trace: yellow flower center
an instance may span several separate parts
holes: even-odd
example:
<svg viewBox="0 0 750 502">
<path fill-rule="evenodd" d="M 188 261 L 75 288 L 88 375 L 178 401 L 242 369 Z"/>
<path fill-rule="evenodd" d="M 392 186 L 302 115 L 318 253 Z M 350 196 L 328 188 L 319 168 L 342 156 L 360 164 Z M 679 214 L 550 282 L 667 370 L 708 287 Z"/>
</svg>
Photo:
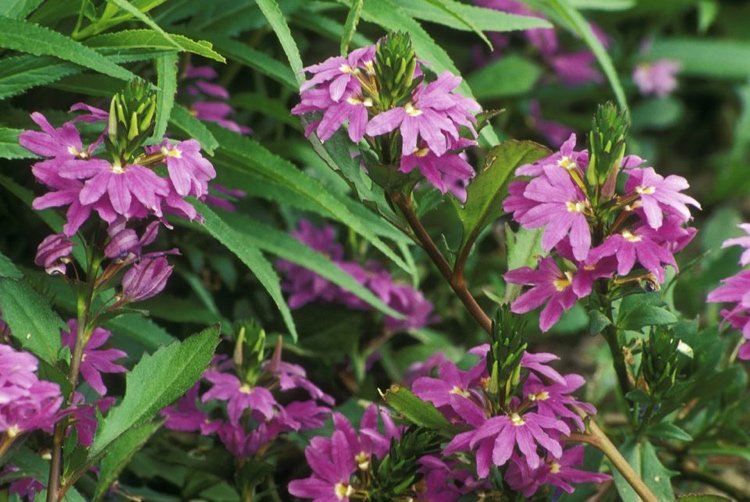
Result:
<svg viewBox="0 0 750 502">
<path fill-rule="evenodd" d="M 630 242 L 640 242 L 642 239 L 642 237 L 637 235 L 632 234 L 629 230 L 624 230 L 621 234 L 624 239 Z"/>
<path fill-rule="evenodd" d="M 118 174 L 123 174 L 125 171 L 124 167 L 117 161 L 115 161 L 112 165 L 111 169 L 113 173 Z"/>
<path fill-rule="evenodd" d="M 470 398 L 470 394 L 468 391 L 461 388 L 457 386 L 452 386 L 454 387 L 450 390 L 450 394 L 454 394 L 462 396 L 466 398 Z"/>
<path fill-rule="evenodd" d="M 645 194 L 649 195 L 655 193 L 655 187 L 651 186 L 637 186 L 635 189 L 636 193 L 641 194 Z"/>
<path fill-rule="evenodd" d="M 429 148 L 425 147 L 425 148 L 415 150 L 414 155 L 419 158 L 425 157 L 429 152 L 430 151 Z"/>
<path fill-rule="evenodd" d="M 561 469 L 561 465 L 559 463 L 552 461 L 549 465 L 551 474 L 555 474 L 559 473 Z"/>
<path fill-rule="evenodd" d="M 541 391 L 541 392 L 534 394 L 530 394 L 528 398 L 532 401 L 544 401 L 548 399 L 550 394 L 546 391 Z"/>
<path fill-rule="evenodd" d="M 352 487 L 343 483 L 337 483 L 334 488 L 334 492 L 336 496 L 339 500 L 342 500 L 353 494 L 354 491 Z"/>
<path fill-rule="evenodd" d="M 347 102 L 351 105 L 363 105 L 366 107 L 372 107 L 373 103 L 371 98 L 367 98 L 363 99 L 358 97 L 351 97 L 347 98 Z"/>
<path fill-rule="evenodd" d="M 14 438 L 20 434 L 21 433 L 21 429 L 16 425 L 11 425 L 6 431 L 6 433 L 10 439 Z"/>
<path fill-rule="evenodd" d="M 404 107 L 404 111 L 410 116 L 415 117 L 420 115 L 424 112 L 414 107 L 414 105 L 410 102 L 411 103 L 407 103 Z"/>
<path fill-rule="evenodd" d="M 566 207 L 569 212 L 576 213 L 580 213 L 584 211 L 586 206 L 585 201 L 569 201 L 567 202 L 566 203 Z"/>
<path fill-rule="evenodd" d="M 343 64 L 339 67 L 339 71 L 345 74 L 352 74 L 358 71 L 347 64 Z"/>
<path fill-rule="evenodd" d="M 247 384 L 243 384 L 239 389 L 239 391 L 243 393 L 248 394 L 251 392 L 252 388 Z"/>
<path fill-rule="evenodd" d="M 558 165 L 563 168 L 569 171 L 576 168 L 577 167 L 577 163 L 567 156 L 563 156 L 558 162 Z"/>
<path fill-rule="evenodd" d="M 513 413 L 511 416 L 511 423 L 515 426 L 520 426 L 525 425 L 525 422 L 521 416 L 517 413 Z"/>
<path fill-rule="evenodd" d="M 572 272 L 565 272 L 563 277 L 558 278 L 553 281 L 553 285 L 558 292 L 562 292 L 569 287 L 572 281 Z"/>
<path fill-rule="evenodd" d="M 355 456 L 355 460 L 360 470 L 368 470 L 369 466 L 370 458 L 363 450 Z"/>
<path fill-rule="evenodd" d="M 165 146 L 161 148 L 161 153 L 166 156 L 169 157 L 177 158 L 181 158 L 181 150 L 180 150 L 175 147 L 167 147 Z"/>
</svg>

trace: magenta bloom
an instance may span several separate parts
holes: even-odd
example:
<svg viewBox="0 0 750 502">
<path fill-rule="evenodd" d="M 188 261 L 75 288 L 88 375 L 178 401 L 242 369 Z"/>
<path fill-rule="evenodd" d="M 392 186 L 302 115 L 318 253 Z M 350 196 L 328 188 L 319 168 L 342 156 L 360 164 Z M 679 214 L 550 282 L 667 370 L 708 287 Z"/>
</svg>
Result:
<svg viewBox="0 0 750 502">
<path fill-rule="evenodd" d="M 358 84 L 355 75 L 367 67 L 374 59 L 376 46 L 368 46 L 353 51 L 345 57 L 341 56 L 331 57 L 321 63 L 303 68 L 307 72 L 312 73 L 313 77 L 303 83 L 300 90 L 304 97 L 306 91 L 320 85 L 326 84 L 325 90 L 333 102 L 339 102 L 344 95 L 344 90 L 352 84 Z"/>
<path fill-rule="evenodd" d="M 72 252 L 73 244 L 64 234 L 53 234 L 45 238 L 39 245 L 34 262 L 37 266 L 44 266 L 46 273 L 52 275 L 58 274 L 65 275 L 67 264 L 70 263 L 70 256 Z"/>
<path fill-rule="evenodd" d="M 210 423 L 209 417 L 197 407 L 197 402 L 199 398 L 200 383 L 196 383 L 183 397 L 179 399 L 175 405 L 164 408 L 161 412 L 161 416 L 166 418 L 165 427 L 171 430 L 188 432 L 199 431 L 203 434 L 209 434 L 203 429 L 206 424 Z"/>
<path fill-rule="evenodd" d="M 460 451 L 476 450 L 477 475 L 481 478 L 487 478 L 491 465 L 504 466 L 518 450 L 530 468 L 537 469 L 543 460 L 536 451 L 540 447 L 558 460 L 562 455 L 562 446 L 559 438 L 560 434 L 570 435 L 570 428 L 562 421 L 532 412 L 520 413 L 512 412 L 508 415 L 501 415 L 490 418 L 477 429 L 456 435 L 443 451 L 447 455 Z"/>
<path fill-rule="evenodd" d="M 537 270 L 524 267 L 507 272 L 504 277 L 507 282 L 516 284 L 531 285 L 530 289 L 517 298 L 511 305 L 512 313 L 526 313 L 546 303 L 540 315 L 540 329 L 545 332 L 558 321 L 563 311 L 572 308 L 578 298 L 572 287 L 573 276 L 570 272 L 562 273 L 551 256 L 540 259 Z"/>
<path fill-rule="evenodd" d="M 576 427 L 581 431 L 586 430 L 582 418 L 571 408 L 574 406 L 580 408 L 590 415 L 596 414 L 596 408 L 590 404 L 576 400 L 571 394 L 583 386 L 586 382 L 582 376 L 575 374 L 569 374 L 564 376 L 565 383 L 554 382 L 550 384 L 544 383 L 536 374 L 530 374 L 523 386 L 523 390 L 525 399 L 534 402 L 538 413 L 549 417 L 558 418 L 566 422 L 571 428 Z"/>
<path fill-rule="evenodd" d="M 522 493 L 524 497 L 531 498 L 539 488 L 545 485 L 555 486 L 568 493 L 573 493 L 574 488 L 571 484 L 590 483 L 600 483 L 612 479 L 609 475 L 584 471 L 575 468 L 583 464 L 584 456 L 584 446 L 575 446 L 564 451 L 562 455 L 558 458 L 548 455 L 541 466 L 536 469 L 532 469 L 522 459 L 514 458 L 510 464 L 504 478 L 511 488 Z"/>
<path fill-rule="evenodd" d="M 591 232 L 586 214 L 590 207 L 587 197 L 573 181 L 567 171 L 547 164 L 544 168 L 544 175 L 530 181 L 524 192 L 524 197 L 539 204 L 535 207 L 529 210 L 522 216 L 520 223 L 527 228 L 546 227 L 542 239 L 542 248 L 546 251 L 550 250 L 565 237 L 569 237 L 574 256 L 577 260 L 582 261 L 586 259 L 591 245 Z"/>
<path fill-rule="evenodd" d="M 738 245 L 744 248 L 741 258 L 739 263 L 743 266 L 750 265 L 750 224 L 744 223 L 737 226 L 749 235 L 725 240 L 722 244 L 722 248 Z"/>
<path fill-rule="evenodd" d="M 414 94 L 412 101 L 401 107 L 396 107 L 381 113 L 373 118 L 367 126 L 366 133 L 371 136 L 380 136 L 399 128 L 402 138 L 402 155 L 410 155 L 417 151 L 417 141 L 420 137 L 434 154 L 441 156 L 449 149 L 448 137 L 455 141 L 459 139 L 459 125 L 473 124 L 475 120 L 473 114 L 479 110 L 479 106 L 472 100 L 452 93 L 461 82 L 461 78 L 446 72 L 439 76 L 437 80 L 417 89 Z"/>
<path fill-rule="evenodd" d="M 576 86 L 591 82 L 599 83 L 603 81 L 603 77 L 599 71 L 595 68 L 596 59 L 592 52 L 585 51 L 568 53 L 559 53 L 549 59 L 549 62 L 558 78 L 565 84 L 571 86 Z"/>
<path fill-rule="evenodd" d="M 122 279 L 122 295 L 123 301 L 130 302 L 139 302 L 153 297 L 159 294 L 164 289 L 169 278 L 173 270 L 164 256 L 158 256 L 154 257 L 144 257 L 131 266 L 131 267 L 124 275 Z"/>
<path fill-rule="evenodd" d="M 313 500 L 315 502 L 348 502 L 350 496 L 354 493 L 354 489 L 350 484 L 351 477 L 355 472 L 357 467 L 354 459 L 355 453 L 350 450 L 350 446 L 344 432 L 336 430 L 330 438 L 316 437 L 311 440 L 310 444 L 305 450 L 305 457 L 314 474 L 307 478 L 292 481 L 288 487 L 289 493 L 294 496 Z"/>
<path fill-rule="evenodd" d="M 529 104 L 529 115 L 532 120 L 533 125 L 539 133 L 546 138 L 549 144 L 553 146 L 562 145 L 572 135 L 574 135 L 574 130 L 564 124 L 545 119 L 542 115 L 539 101 L 535 100 Z"/>
<path fill-rule="evenodd" d="M 465 184 L 475 175 L 474 170 L 464 157 L 458 154 L 448 152 L 441 156 L 435 154 L 427 148 L 421 148 L 411 155 L 402 155 L 399 170 L 407 174 L 417 168 L 428 181 L 443 194 L 451 190 L 458 180 Z"/>
<path fill-rule="evenodd" d="M 77 392 L 75 392 L 72 405 L 69 411 L 76 431 L 79 444 L 87 448 L 91 446 L 98 426 L 97 413 L 104 414 L 115 404 L 116 400 L 114 397 L 108 397 L 101 399 L 94 403 L 86 405 L 84 396 Z"/>
<path fill-rule="evenodd" d="M 691 217 L 688 205 L 701 209 L 700 204 L 693 198 L 680 192 L 690 187 L 688 183 L 682 176 L 672 175 L 665 178 L 655 172 L 652 167 L 631 169 L 627 171 L 629 176 L 625 186 L 626 191 L 637 194 L 648 223 L 654 229 L 658 229 L 662 226 L 665 211 L 681 216 L 683 222 L 688 221 Z"/>
<path fill-rule="evenodd" d="M 635 265 L 636 261 L 653 274 L 662 283 L 665 278 L 663 265 L 670 265 L 677 270 L 677 265 L 671 252 L 660 243 L 651 238 L 652 228 L 643 226 L 628 230 L 624 230 L 620 233 L 608 236 L 602 244 L 591 251 L 588 258 L 589 262 L 594 263 L 606 256 L 614 256 L 618 261 L 617 273 L 622 276 L 628 275 Z"/>
<path fill-rule="evenodd" d="M 642 63 L 635 66 L 633 73 L 633 80 L 639 89 L 641 95 L 654 95 L 658 97 L 665 97 L 674 91 L 677 87 L 677 81 L 676 76 L 682 67 L 679 62 L 667 59 L 661 59 L 650 63 Z"/>
<path fill-rule="evenodd" d="M 264 387 L 251 387 L 248 383 L 243 383 L 234 375 L 213 370 L 205 371 L 204 378 L 214 386 L 202 396 L 202 401 L 216 400 L 227 401 L 227 410 L 230 421 L 234 425 L 238 424 L 245 410 L 256 412 L 265 419 L 270 419 L 274 414 L 274 410 L 278 405 L 272 394 Z"/>
<path fill-rule="evenodd" d="M 29 130 L 21 132 L 18 139 L 20 145 L 32 152 L 43 157 L 54 158 L 67 161 L 82 161 L 90 157 L 90 152 L 83 148 L 80 135 L 74 124 L 69 122 L 58 128 L 54 128 L 48 121 L 45 116 L 38 112 L 33 112 L 30 117 L 41 128 L 42 132 Z"/>
<path fill-rule="evenodd" d="M 160 222 L 156 221 L 148 224 L 141 237 L 139 238 L 135 230 L 126 227 L 127 221 L 124 217 L 120 217 L 110 224 L 107 229 L 109 237 L 109 241 L 105 249 L 105 255 L 109 258 L 124 258 L 130 256 L 139 256 L 143 247 L 153 243 L 157 236 Z"/>
<path fill-rule="evenodd" d="M 385 322 L 387 329 L 394 331 L 407 331 L 411 329 L 419 329 L 429 324 L 432 320 L 431 316 L 434 306 L 417 290 L 407 285 L 395 283 L 388 272 L 381 272 L 370 276 L 367 285 L 384 303 L 405 316 L 400 320 L 387 316 Z"/>
<path fill-rule="evenodd" d="M 200 198 L 208 193 L 208 181 L 216 177 L 216 172 L 211 163 L 202 156 L 200 152 L 201 148 L 200 143 L 193 139 L 173 144 L 165 139 L 163 143 L 147 151 L 159 151 L 164 155 L 170 180 L 175 191 L 181 196 L 189 195 Z"/>
<path fill-rule="evenodd" d="M 217 79 L 218 75 L 211 66 L 188 66 L 184 73 L 184 78 L 193 80 L 192 84 L 187 86 L 187 93 L 192 96 L 201 96 L 205 98 L 213 98 L 213 100 L 202 99 L 193 102 L 190 108 L 200 120 L 216 123 L 223 128 L 242 134 L 248 134 L 252 132 L 250 128 L 239 124 L 228 117 L 234 113 L 234 109 L 226 102 L 231 98 L 226 88 L 212 81 Z"/>
<path fill-rule="evenodd" d="M 107 343 L 112 333 L 103 328 L 95 328 L 86 344 L 81 362 L 80 372 L 84 380 L 101 396 L 106 395 L 107 389 L 103 382 L 101 373 L 127 373 L 127 368 L 115 363 L 116 360 L 127 357 L 127 353 L 118 349 L 112 349 L 96 350 Z M 61 331 L 62 344 L 73 350 L 75 342 L 77 322 L 74 318 L 67 322 L 69 331 Z"/>
</svg>

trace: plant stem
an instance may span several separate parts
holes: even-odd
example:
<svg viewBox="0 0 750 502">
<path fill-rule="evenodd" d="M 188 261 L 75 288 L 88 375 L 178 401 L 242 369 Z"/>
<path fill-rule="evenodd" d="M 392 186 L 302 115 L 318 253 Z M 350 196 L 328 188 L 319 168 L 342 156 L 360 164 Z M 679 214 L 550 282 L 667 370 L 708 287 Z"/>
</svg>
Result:
<svg viewBox="0 0 750 502">
<path fill-rule="evenodd" d="M 492 329 L 492 321 L 479 305 L 468 289 L 462 273 L 455 274 L 449 264 L 435 244 L 414 212 L 411 200 L 399 192 L 389 193 L 389 198 L 393 204 L 399 208 L 413 232 L 418 242 L 427 253 L 433 262 L 472 316 L 476 321 L 486 332 L 490 333 Z"/>
<path fill-rule="evenodd" d="M 96 280 L 100 262 L 92 252 L 89 261 L 85 293 L 79 295 L 77 305 L 77 328 L 68 376 L 68 381 L 70 385 L 70 391 L 64 401 L 64 406 L 68 406 L 72 401 L 78 382 L 81 362 L 83 357 L 84 349 L 91 332 L 89 325 L 90 321 L 90 309 L 94 295 Z M 56 425 L 54 431 L 47 491 L 47 502 L 56 502 L 62 498 L 67 489 L 61 491 L 60 486 L 63 455 L 63 444 L 68 423 L 68 417 L 64 417 Z"/>
<path fill-rule="evenodd" d="M 414 233 L 416 240 L 427 253 L 440 272 L 477 322 L 489 335 L 492 330 L 492 321 L 479 305 L 469 291 L 464 278 L 462 265 L 454 272 L 423 226 L 413 209 L 411 198 L 399 192 L 388 193 L 389 200 L 400 209 L 407 223 Z M 586 420 L 588 425 L 586 434 L 572 434 L 569 439 L 590 444 L 604 453 L 613 465 L 622 475 L 644 502 L 660 502 L 632 468 L 607 436 L 589 416 L 582 410 L 574 408 L 581 417 Z M 624 361 L 621 357 L 622 364 L 624 368 Z M 627 382 L 627 370 L 625 382 Z"/>
</svg>

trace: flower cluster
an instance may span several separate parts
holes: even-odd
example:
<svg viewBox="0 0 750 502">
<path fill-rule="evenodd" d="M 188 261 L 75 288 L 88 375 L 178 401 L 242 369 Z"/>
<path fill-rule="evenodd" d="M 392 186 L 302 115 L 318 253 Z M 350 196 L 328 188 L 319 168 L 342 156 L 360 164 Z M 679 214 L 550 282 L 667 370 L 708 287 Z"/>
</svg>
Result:
<svg viewBox="0 0 750 502">
<path fill-rule="evenodd" d="M 329 224 L 319 229 L 307 220 L 301 220 L 297 230 L 292 233 L 295 238 L 315 250 L 326 255 L 337 265 L 362 285 L 370 290 L 387 305 L 404 316 L 404 320 L 387 316 L 385 320 L 386 328 L 392 331 L 402 331 L 424 327 L 432 321 L 432 304 L 417 290 L 408 285 L 395 282 L 389 273 L 382 268 L 378 263 L 371 261 L 364 266 L 356 262 L 344 260 L 344 247 L 336 242 L 334 228 Z M 369 305 L 353 294 L 332 283 L 315 272 L 288 261 L 281 260 L 276 263 L 277 268 L 284 274 L 283 290 L 289 294 L 289 304 L 291 308 L 299 308 L 309 303 L 316 302 L 332 303 L 343 305 L 351 309 L 364 310 L 371 309 Z"/>
<path fill-rule="evenodd" d="M 750 360 L 750 294 L 750 270 L 744 269 L 736 274 L 722 281 L 722 285 L 710 293 L 707 298 L 707 302 L 718 303 L 728 303 L 733 304 L 732 308 L 720 311 L 723 317 L 732 327 L 741 331 L 745 340 L 738 353 L 738 357 L 745 360 Z M 750 236 L 744 236 L 725 240 L 722 245 L 723 248 L 739 245 L 744 249 L 740 259 L 740 265 L 747 266 L 750 262 Z M 738 225 L 745 233 L 750 234 L 750 224 L 744 224 Z"/>
<path fill-rule="evenodd" d="M 350 497 L 360 499 L 363 491 L 367 486 L 368 475 L 374 459 L 382 459 L 388 452 L 392 441 L 400 439 L 402 431 L 395 424 L 387 411 L 374 405 L 370 405 L 363 414 L 358 432 L 345 416 L 339 413 L 334 413 L 333 418 L 334 431 L 330 437 L 314 437 L 305 451 L 307 461 L 313 473 L 310 477 L 293 481 L 288 485 L 289 493 L 295 496 L 321 502 L 326 501 L 349 501 Z M 380 432 L 378 425 L 378 417 L 382 419 L 384 432 Z"/>
<path fill-rule="evenodd" d="M 641 94 L 645 96 L 652 95 L 659 97 L 665 97 L 674 91 L 677 87 L 677 81 L 676 76 L 682 67 L 679 62 L 667 59 L 661 59 L 653 62 L 640 63 L 636 66 L 633 72 L 633 81 L 637 86 Z"/>
<path fill-rule="evenodd" d="M 619 158 L 602 176 L 586 150 L 576 151 L 576 136 L 572 135 L 557 152 L 532 164 L 523 165 L 516 170 L 516 175 L 523 178 L 512 182 L 503 206 L 524 229 L 544 228 L 541 242 L 543 251 L 556 253 L 541 259 L 537 269 L 525 267 L 507 272 L 504 276 L 507 282 L 532 286 L 511 305 L 514 313 L 524 313 L 546 304 L 541 314 L 540 327 L 544 332 L 556 323 L 563 311 L 571 308 L 578 300 L 591 294 L 594 282 L 599 279 L 616 277 L 615 285 L 645 279 L 655 283 L 664 282 L 666 265 L 678 268 L 673 255 L 688 244 L 695 234 L 695 229 L 684 227 L 691 217 L 689 206 L 700 207 L 697 201 L 682 192 L 689 186 L 684 178 L 674 175 L 662 177 L 651 167 L 642 167 L 644 160 L 632 155 Z"/>
<path fill-rule="evenodd" d="M 214 82 L 218 76 L 216 70 L 209 66 L 196 66 L 188 65 L 183 74 L 183 79 L 187 81 L 186 92 L 193 100 L 190 105 L 190 109 L 198 119 L 209 122 L 213 122 L 226 129 L 242 134 L 252 134 L 252 129 L 238 123 L 228 118 L 236 112 L 229 103 L 230 95 L 228 90 L 221 85 Z"/>
<path fill-rule="evenodd" d="M 10 345 L 0 344 L 0 455 L 22 434 L 38 429 L 49 431 L 60 416 L 58 412 L 62 403 L 61 390 L 57 384 L 41 380 L 37 377 L 38 361 L 32 354 L 14 349 Z"/>
<path fill-rule="evenodd" d="M 443 455 L 447 457 L 457 453 L 472 453 L 475 459 L 476 477 L 474 483 L 464 483 L 469 493 L 475 489 L 476 481 L 488 479 L 492 465 L 506 470 L 504 478 L 509 487 L 530 498 L 541 486 L 550 484 L 569 492 L 574 491 L 571 483 L 600 482 L 610 478 L 606 475 L 581 471 L 575 468 L 582 463 L 582 448 L 565 448 L 565 437 L 575 430 L 584 431 L 584 423 L 575 408 L 592 415 L 596 410 L 589 404 L 578 401 L 572 394 L 585 383 L 582 377 L 574 374 L 562 375 L 547 364 L 557 358 L 554 354 L 524 352 L 520 362 L 519 395 L 507 396 L 501 403 L 492 397 L 491 376 L 487 370 L 486 355 L 490 347 L 486 345 L 472 349 L 472 353 L 482 356 L 480 362 L 464 372 L 450 362 L 444 362 L 437 368 L 437 378 L 427 376 L 418 378 L 412 383 L 412 390 L 419 397 L 434 404 L 449 421 L 467 430 L 456 435 L 443 449 Z"/>
<path fill-rule="evenodd" d="M 474 171 L 461 152 L 475 143 L 475 114 L 481 109 L 476 102 L 457 93 L 461 78 L 447 72 L 440 74 L 435 80 L 428 82 L 425 76 L 425 69 L 417 60 L 408 37 L 402 34 L 391 34 L 376 45 L 355 50 L 346 56 L 334 57 L 305 69 L 313 76 L 301 85 L 301 101 L 291 112 L 297 115 L 314 114 L 306 129 L 307 135 L 315 131 L 322 142 L 328 140 L 344 123 L 348 123 L 348 136 L 355 144 L 365 140 L 377 154 L 382 165 L 397 166 L 400 172 L 409 173 L 416 169 L 434 186 L 444 193 L 450 191 L 460 197 L 464 186 L 474 175 Z"/>
<path fill-rule="evenodd" d="M 307 379 L 305 371 L 301 366 L 281 361 L 281 345 L 279 344 L 271 358 L 262 362 L 258 368 L 248 368 L 245 372 L 232 361 L 217 355 L 213 364 L 203 375 L 202 381 L 212 386 L 201 394 L 201 382 L 196 383 L 175 405 L 165 408 L 161 413 L 166 419 L 165 426 L 173 431 L 198 432 L 205 436 L 216 435 L 231 454 L 240 460 L 255 456 L 282 434 L 295 431 L 303 431 L 321 427 L 329 414 L 333 399 Z M 298 388 L 308 395 L 310 399 L 280 402 L 271 391 L 277 389 L 285 394 Z"/>
</svg>

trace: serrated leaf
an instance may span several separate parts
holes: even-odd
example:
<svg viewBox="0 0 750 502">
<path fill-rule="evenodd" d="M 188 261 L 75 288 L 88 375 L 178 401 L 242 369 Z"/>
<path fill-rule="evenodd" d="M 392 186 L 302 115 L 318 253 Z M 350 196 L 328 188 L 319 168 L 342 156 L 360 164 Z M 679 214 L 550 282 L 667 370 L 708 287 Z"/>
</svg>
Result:
<svg viewBox="0 0 750 502">
<path fill-rule="evenodd" d="M 453 0 L 422 0 L 438 8 L 448 14 L 454 22 L 450 26 L 455 29 L 455 21 L 457 21 L 469 30 L 473 32 L 487 45 L 490 50 L 493 50 L 493 45 L 471 17 L 467 16 L 464 10 L 465 6 L 462 4 Z"/>
<path fill-rule="evenodd" d="M 654 438 L 660 440 L 664 439 L 671 440 L 675 440 L 685 442 L 691 442 L 693 439 L 691 435 L 681 428 L 670 422 L 661 422 L 648 428 L 648 434 Z"/>
<path fill-rule="evenodd" d="M 117 479 L 120 473 L 127 465 L 134 455 L 159 428 L 162 422 L 157 421 L 153 421 L 131 429 L 125 433 L 112 443 L 100 464 L 94 500 L 99 500 Z"/>
<path fill-rule="evenodd" d="M 145 29 L 133 29 L 99 35 L 86 40 L 86 44 L 92 47 L 102 48 L 106 47 L 121 48 L 140 48 L 170 50 L 179 50 L 196 54 L 220 62 L 225 62 L 224 57 L 215 51 L 211 43 L 207 41 L 196 41 L 182 35 L 174 34 L 168 34 L 169 38 L 153 30 Z"/>
<path fill-rule="evenodd" d="M 0 47 L 40 56 L 52 56 L 121 80 L 130 80 L 138 77 L 128 70 L 114 63 L 94 50 L 62 34 L 32 23 L 0 16 Z"/>
<path fill-rule="evenodd" d="M 396 411 L 402 415 L 408 420 L 416 425 L 437 431 L 447 435 L 454 435 L 456 432 L 455 427 L 451 425 L 445 417 L 437 410 L 433 404 L 423 400 L 418 397 L 406 388 L 399 385 L 393 384 L 386 392 L 383 397 L 386 403 Z"/>
<path fill-rule="evenodd" d="M 178 103 L 174 103 L 170 116 L 169 121 L 172 125 L 183 132 L 189 137 L 197 140 L 201 145 L 202 149 L 212 156 L 215 150 L 219 145 L 218 141 L 204 123 L 191 114 L 186 108 Z"/>
<path fill-rule="evenodd" d="M 672 500 L 676 499 L 669 479 L 677 473 L 666 468 L 659 459 L 653 446 L 647 441 L 636 442 L 631 439 L 625 442 L 619 449 L 625 459 L 651 490 L 658 500 Z M 640 502 L 640 498 L 635 492 L 630 485 L 622 476 L 617 469 L 612 468 L 613 476 L 618 493 L 624 502 Z"/>
<path fill-rule="evenodd" d="M 276 0 L 256 0 L 257 3 L 273 30 L 276 34 L 286 55 L 293 73 L 294 73 L 297 84 L 301 84 L 304 79 L 303 66 L 298 47 L 292 36 L 284 15 L 281 11 Z"/>
<path fill-rule="evenodd" d="M 175 338 L 168 333 L 161 327 L 148 318 L 136 313 L 130 313 L 121 315 L 105 323 L 105 327 L 115 333 L 117 337 L 125 336 L 132 339 L 141 345 L 147 350 L 152 352 L 163 346 L 167 345 L 175 341 Z"/>
<path fill-rule="evenodd" d="M 346 19 L 344 27 L 344 33 L 341 39 L 340 50 L 341 55 L 345 56 L 349 51 L 349 46 L 356 31 L 357 25 L 359 21 L 364 3 L 364 0 L 354 0 Z"/>
<path fill-rule="evenodd" d="M 3 314 L 3 318 L 10 328 L 13 337 L 17 339 L 25 349 L 29 350 L 45 361 L 53 365 L 58 361 L 61 347 L 60 331 L 66 327 L 60 318 L 50 307 L 49 303 L 27 283 L 6 278 L 0 278 L 0 310 Z"/>
<path fill-rule="evenodd" d="M 232 252 L 248 267 L 271 297 L 282 316 L 287 327 L 296 343 L 298 336 L 295 324 L 288 306 L 281 292 L 279 277 L 269 262 L 252 239 L 230 226 L 207 206 L 196 204 L 200 208 L 205 220 L 205 227 L 208 232 Z"/>
<path fill-rule="evenodd" d="M 413 0 L 399 4 L 400 8 L 409 15 L 415 18 L 445 25 L 455 30 L 472 31 L 476 30 L 496 32 L 503 32 L 541 28 L 552 28 L 551 24 L 546 20 L 536 17 L 512 14 L 493 9 L 469 5 L 452 0 L 437 0 L 450 7 L 453 11 L 471 24 L 456 25 L 456 20 L 451 13 L 434 8 L 435 0 Z"/>
<path fill-rule="evenodd" d="M 0 16 L 4 16 L 15 19 L 24 19 L 40 5 L 45 0 L 3 0 L 0 4 Z"/>
<path fill-rule="evenodd" d="M 467 189 L 467 199 L 463 208 L 456 199 L 450 199 L 463 226 L 462 248 L 472 245 L 483 228 L 502 213 L 501 196 L 513 172 L 518 166 L 535 161 L 549 154 L 549 150 L 539 144 L 529 141 L 507 140 L 489 151 L 483 168 L 476 176 Z"/>
<path fill-rule="evenodd" d="M 127 374 L 125 395 L 119 404 L 110 409 L 104 420 L 100 423 L 88 457 L 88 464 L 93 463 L 112 447 L 113 443 L 130 430 L 140 426 L 151 420 L 159 411 L 183 395 L 198 379 L 210 362 L 218 342 L 218 329 L 215 325 L 180 342 L 175 342 L 158 350 L 153 355 L 145 355 L 137 365 Z"/>
<path fill-rule="evenodd" d="M 654 293 L 645 293 L 643 294 L 635 294 L 625 297 L 621 302 L 618 314 L 617 325 L 620 329 L 635 330 L 639 330 L 646 326 L 652 326 L 673 324 L 677 322 L 677 317 L 671 312 L 663 306 L 663 301 L 659 295 Z"/>
<path fill-rule="evenodd" d="M 302 173 L 292 163 L 273 154 L 257 141 L 214 125 L 208 125 L 214 135 L 221 142 L 221 147 L 217 152 L 217 156 L 224 158 L 236 169 L 250 169 L 269 179 L 280 183 L 327 211 L 332 217 L 345 224 L 366 239 L 398 266 L 408 272 L 412 269 L 398 255 L 341 201 L 318 181 Z"/>
<path fill-rule="evenodd" d="M 7 159 L 15 159 L 36 158 L 36 155 L 35 155 L 18 144 L 18 135 L 24 130 L 10 128 L 0 127 L 0 158 Z"/>
<path fill-rule="evenodd" d="M 112 5 L 115 5 L 146 25 L 159 34 L 165 39 L 174 47 L 179 49 L 180 47 L 178 43 L 155 22 L 144 12 L 140 9 L 132 4 L 127 0 L 107 0 L 108 8 Z"/>
<path fill-rule="evenodd" d="M 167 126 L 174 104 L 175 96 L 177 92 L 177 54 L 168 54 L 159 57 L 155 60 L 157 75 L 157 103 L 154 121 L 154 132 L 152 136 L 153 142 L 159 142 L 164 136 Z"/>
</svg>

